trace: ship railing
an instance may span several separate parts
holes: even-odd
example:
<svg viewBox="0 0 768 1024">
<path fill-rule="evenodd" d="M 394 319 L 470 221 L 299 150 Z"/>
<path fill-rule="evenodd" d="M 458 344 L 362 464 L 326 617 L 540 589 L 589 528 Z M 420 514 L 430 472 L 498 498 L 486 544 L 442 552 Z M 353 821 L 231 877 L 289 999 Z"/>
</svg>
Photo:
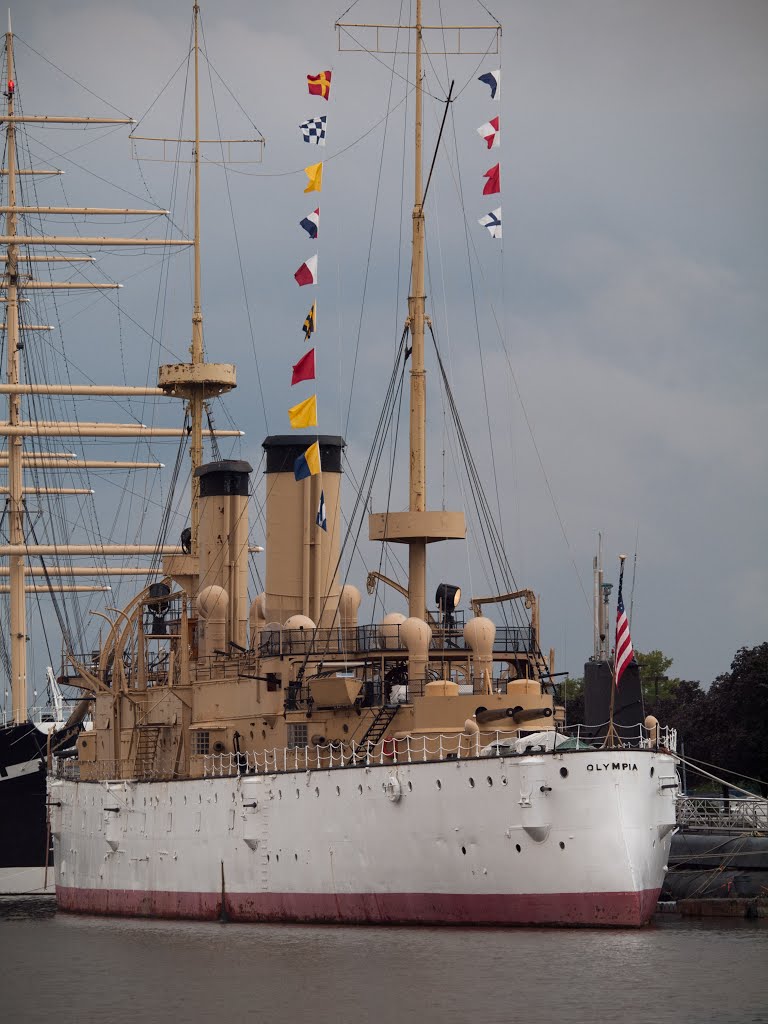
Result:
<svg viewBox="0 0 768 1024">
<path fill-rule="evenodd" d="M 681 795 L 677 799 L 677 822 L 680 827 L 692 831 L 730 831 L 737 832 L 768 831 L 768 800 L 757 797 L 751 798 L 724 798 L 698 797 Z"/>
<path fill-rule="evenodd" d="M 650 729 L 641 722 L 631 726 L 614 725 L 620 748 L 635 749 L 662 749 L 673 753 L 677 751 L 677 731 L 674 727 L 658 725 Z M 575 724 L 565 726 L 563 730 L 565 734 L 581 743 L 596 747 L 601 747 L 610 723 L 606 722 L 598 725 Z"/>
<path fill-rule="evenodd" d="M 372 653 L 406 651 L 407 647 L 400 633 L 400 624 L 392 623 L 383 627 L 377 624 L 349 627 L 262 630 L 259 639 L 259 655 L 264 656 L 295 655 L 341 655 L 345 653 Z M 497 627 L 493 647 L 494 653 L 514 653 L 529 654 L 535 651 L 534 629 L 529 626 L 517 627 Z M 434 627 L 430 644 L 430 650 L 451 649 L 470 652 L 470 648 L 463 636 L 463 618 L 454 618 L 451 622 L 440 622 Z"/>
<path fill-rule="evenodd" d="M 520 750 L 513 745 L 522 737 L 506 732 L 484 730 L 475 735 L 457 733 L 423 736 L 386 737 L 382 740 L 359 743 L 353 741 L 278 748 L 260 752 L 224 752 L 205 755 L 203 759 L 203 773 L 206 778 L 242 775 L 330 769 L 434 761 L 458 760 L 483 756 L 525 757 L 531 753 L 558 754 L 558 748 L 544 750 L 546 743 L 528 748 L 524 741 Z M 641 725 L 635 733 L 637 743 L 623 742 L 624 749 L 651 749 L 674 750 L 667 744 L 676 743 L 676 730 L 659 728 L 659 734 L 655 743 Z M 596 750 L 600 745 L 593 740 L 579 740 L 578 726 L 568 738 L 576 743 L 568 750 Z"/>
</svg>

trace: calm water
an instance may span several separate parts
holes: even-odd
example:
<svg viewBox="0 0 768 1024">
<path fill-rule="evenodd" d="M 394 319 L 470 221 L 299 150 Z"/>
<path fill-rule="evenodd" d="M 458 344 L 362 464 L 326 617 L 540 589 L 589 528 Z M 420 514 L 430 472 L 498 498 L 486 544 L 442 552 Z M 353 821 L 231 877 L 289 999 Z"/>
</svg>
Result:
<svg viewBox="0 0 768 1024">
<path fill-rule="evenodd" d="M 606 1024 L 687 1024 L 768 1022 L 768 921 L 727 920 L 684 921 L 670 917 L 642 931 L 358 928 L 211 924 L 117 920 L 56 914 L 51 901 L 0 899 L 0 1018 L 9 1022 L 121 1022 L 156 1021 L 189 1024 L 205 1021 L 334 1024 L 436 1022 Z"/>
</svg>

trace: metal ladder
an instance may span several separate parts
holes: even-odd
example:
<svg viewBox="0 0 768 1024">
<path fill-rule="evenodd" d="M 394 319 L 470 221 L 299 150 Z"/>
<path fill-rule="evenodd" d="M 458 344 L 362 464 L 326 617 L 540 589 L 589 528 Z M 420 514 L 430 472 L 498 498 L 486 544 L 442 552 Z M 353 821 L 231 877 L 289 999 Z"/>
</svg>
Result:
<svg viewBox="0 0 768 1024">
<path fill-rule="evenodd" d="M 383 737 L 392 721 L 399 711 L 399 706 L 383 705 L 376 715 L 365 733 L 359 742 L 358 746 L 364 746 L 368 743 L 375 744 L 379 742 Z"/>
<path fill-rule="evenodd" d="M 138 737 L 134 769 L 134 773 L 137 778 L 146 778 L 151 776 L 155 765 L 157 746 L 161 727 L 154 725 L 137 725 Z"/>
</svg>

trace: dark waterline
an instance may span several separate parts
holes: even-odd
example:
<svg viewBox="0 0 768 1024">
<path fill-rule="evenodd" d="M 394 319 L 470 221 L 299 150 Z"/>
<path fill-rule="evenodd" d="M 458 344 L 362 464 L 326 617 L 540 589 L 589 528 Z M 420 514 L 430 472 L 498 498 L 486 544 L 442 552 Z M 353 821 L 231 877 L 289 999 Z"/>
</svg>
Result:
<svg viewBox="0 0 768 1024">
<path fill-rule="evenodd" d="M 462 929 L 246 925 L 111 919 L 57 914 L 52 899 L 4 899 L 0 901 L 0 962 L 2 969 L 0 1016 L 10 1022 L 185 1022 L 254 1020 L 278 1024 L 361 1024 L 504 1023 L 508 1022 L 582 1024 L 666 1024 L 768 1024 L 768 920 L 684 920 L 667 916 L 643 930 Z"/>
</svg>

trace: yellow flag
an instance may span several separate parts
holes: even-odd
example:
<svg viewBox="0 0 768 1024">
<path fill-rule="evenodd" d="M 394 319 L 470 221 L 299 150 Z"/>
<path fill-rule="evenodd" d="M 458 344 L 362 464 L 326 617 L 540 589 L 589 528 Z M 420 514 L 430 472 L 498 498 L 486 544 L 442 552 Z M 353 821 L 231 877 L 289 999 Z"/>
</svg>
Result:
<svg viewBox="0 0 768 1024">
<path fill-rule="evenodd" d="M 323 162 L 306 167 L 304 172 L 308 175 L 309 183 L 303 192 L 307 193 L 315 191 L 320 192 L 322 189 L 322 184 Z"/>
<path fill-rule="evenodd" d="M 298 404 L 290 408 L 288 412 L 291 428 L 298 429 L 317 426 L 317 414 L 316 395 L 314 395 Z"/>
</svg>

